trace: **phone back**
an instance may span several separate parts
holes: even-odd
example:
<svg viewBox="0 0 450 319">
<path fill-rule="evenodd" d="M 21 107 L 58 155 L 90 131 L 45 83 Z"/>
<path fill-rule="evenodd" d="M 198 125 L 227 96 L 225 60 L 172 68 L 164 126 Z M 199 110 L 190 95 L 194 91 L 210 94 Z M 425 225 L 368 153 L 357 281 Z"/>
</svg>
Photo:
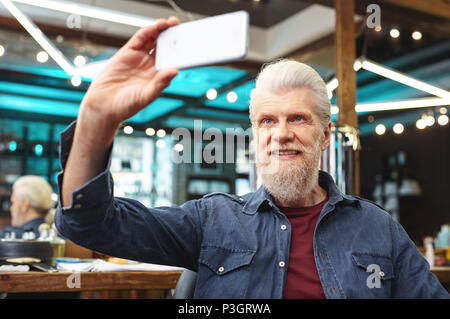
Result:
<svg viewBox="0 0 450 319">
<path fill-rule="evenodd" d="M 159 35 L 156 46 L 156 51 L 155 66 L 158 71 L 164 69 L 173 68 L 182 69 L 228 62 L 241 59 L 245 57 L 247 52 L 249 17 L 248 13 L 244 11 L 234 12 L 185 23 L 172 27 L 164 31 Z"/>
</svg>

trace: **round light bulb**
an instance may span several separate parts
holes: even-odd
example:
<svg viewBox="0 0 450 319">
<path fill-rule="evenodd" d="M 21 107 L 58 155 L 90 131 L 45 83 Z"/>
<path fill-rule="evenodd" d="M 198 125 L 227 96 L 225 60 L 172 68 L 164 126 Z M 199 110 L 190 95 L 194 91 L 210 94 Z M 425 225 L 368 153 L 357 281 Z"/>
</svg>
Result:
<svg viewBox="0 0 450 319">
<path fill-rule="evenodd" d="M 435 120 L 434 116 L 430 115 L 428 116 L 427 116 L 425 120 L 425 124 L 428 126 L 431 126 L 435 124 Z"/>
<path fill-rule="evenodd" d="M 400 31 L 397 29 L 394 28 L 390 30 L 390 36 L 393 38 L 398 38 L 400 35 Z"/>
<path fill-rule="evenodd" d="M 147 128 L 145 131 L 145 134 L 149 136 L 154 136 L 155 134 L 155 129 L 151 128 Z"/>
<path fill-rule="evenodd" d="M 134 130 L 133 127 L 128 125 L 127 127 L 126 125 L 123 129 L 124 133 L 127 134 L 132 134 Z"/>
<path fill-rule="evenodd" d="M 48 52 L 43 51 L 39 51 L 41 52 L 38 52 L 36 56 L 36 60 L 40 63 L 44 63 L 48 61 L 49 57 L 47 53 Z"/>
<path fill-rule="evenodd" d="M 160 139 L 156 141 L 156 146 L 159 148 L 164 148 L 166 146 L 166 142 L 162 139 Z"/>
<path fill-rule="evenodd" d="M 228 93 L 226 98 L 229 103 L 233 103 L 237 101 L 238 97 L 236 93 L 233 91 L 232 91 Z"/>
<path fill-rule="evenodd" d="M 77 67 L 81 67 L 85 65 L 87 61 L 85 57 L 81 55 L 77 55 L 74 59 L 74 63 Z"/>
<path fill-rule="evenodd" d="M 184 146 L 182 144 L 178 143 L 174 145 L 174 150 L 177 152 L 182 152 L 184 150 Z"/>
<path fill-rule="evenodd" d="M 422 119 L 417 120 L 416 122 L 416 126 L 417 128 L 422 130 L 422 129 L 426 128 L 427 125 L 426 124 L 425 120 L 421 118 Z"/>
<path fill-rule="evenodd" d="M 411 37 L 415 40 L 419 40 L 423 37 L 422 36 L 421 32 L 417 31 L 414 31 L 411 36 L 413 36 Z"/>
<path fill-rule="evenodd" d="M 448 124 L 449 120 L 449 117 L 447 115 L 443 114 L 438 117 L 437 121 L 439 125 L 443 126 L 447 124 Z"/>
<path fill-rule="evenodd" d="M 216 90 L 211 88 L 207 91 L 206 96 L 209 100 L 214 100 L 217 96 L 218 94 Z"/>
<path fill-rule="evenodd" d="M 71 79 L 71 84 L 76 87 L 80 86 L 82 82 L 82 80 L 80 76 L 78 75 L 74 75 Z"/>
<path fill-rule="evenodd" d="M 5 51 L 6 51 L 4 46 L 2 45 L 0 45 L 0 57 L 4 55 Z"/>
<path fill-rule="evenodd" d="M 165 136 L 166 135 L 166 131 L 163 129 L 159 129 L 156 133 L 158 137 L 162 137 L 161 138 Z"/>
<path fill-rule="evenodd" d="M 396 123 L 393 127 L 393 129 L 394 133 L 399 134 L 403 133 L 404 131 L 404 126 L 400 123 Z"/>
<path fill-rule="evenodd" d="M 379 135 L 383 135 L 386 131 L 386 127 L 382 124 L 378 124 L 375 129 L 376 133 Z"/>
</svg>

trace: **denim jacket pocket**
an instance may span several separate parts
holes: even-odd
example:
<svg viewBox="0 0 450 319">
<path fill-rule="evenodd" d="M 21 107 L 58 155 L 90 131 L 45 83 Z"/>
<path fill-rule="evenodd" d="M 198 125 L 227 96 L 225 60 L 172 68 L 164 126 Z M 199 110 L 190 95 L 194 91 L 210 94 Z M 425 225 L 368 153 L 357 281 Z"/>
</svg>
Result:
<svg viewBox="0 0 450 319">
<path fill-rule="evenodd" d="M 356 277 L 355 278 L 357 281 L 354 286 L 356 289 L 357 297 L 362 298 L 390 298 L 391 294 L 392 279 L 395 277 L 393 263 L 391 257 L 378 255 L 374 254 L 353 252 L 351 255 L 352 256 L 352 260 L 355 266 Z"/>
<path fill-rule="evenodd" d="M 199 259 L 199 262 L 206 265 L 214 272 L 218 275 L 224 275 L 236 269 L 250 264 L 256 251 L 249 250 L 229 249 L 220 247 L 208 246 L 202 248 Z"/>
<path fill-rule="evenodd" d="M 388 280 L 394 278 L 394 274 L 392 261 L 390 257 L 381 256 L 369 254 L 356 253 L 352 253 L 352 257 L 357 266 L 358 266 L 365 270 L 366 272 L 371 273 L 378 275 L 381 280 Z"/>
<path fill-rule="evenodd" d="M 250 279 L 250 267 L 256 251 L 250 250 L 231 249 L 220 247 L 208 246 L 204 246 L 201 250 L 199 258 L 198 276 L 197 281 L 195 298 L 246 298 Z"/>
</svg>

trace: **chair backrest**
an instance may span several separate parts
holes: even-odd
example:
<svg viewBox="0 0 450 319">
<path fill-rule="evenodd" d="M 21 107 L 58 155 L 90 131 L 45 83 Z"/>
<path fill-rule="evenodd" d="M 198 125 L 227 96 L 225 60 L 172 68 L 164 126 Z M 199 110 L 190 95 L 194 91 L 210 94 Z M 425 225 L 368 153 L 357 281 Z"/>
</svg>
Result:
<svg viewBox="0 0 450 319">
<path fill-rule="evenodd" d="M 197 277 L 197 273 L 193 271 L 186 269 L 185 269 L 181 275 L 178 281 L 175 289 L 175 293 L 173 297 L 175 299 L 192 299 L 194 295 L 195 286 Z"/>
</svg>

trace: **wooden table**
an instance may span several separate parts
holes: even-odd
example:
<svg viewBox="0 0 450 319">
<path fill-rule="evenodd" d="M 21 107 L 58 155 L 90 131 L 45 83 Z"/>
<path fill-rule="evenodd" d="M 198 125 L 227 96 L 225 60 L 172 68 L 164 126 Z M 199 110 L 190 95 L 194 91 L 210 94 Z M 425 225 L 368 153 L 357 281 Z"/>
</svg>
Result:
<svg viewBox="0 0 450 319">
<path fill-rule="evenodd" d="M 81 291 L 86 293 L 84 296 L 88 298 L 94 297 L 93 292 L 103 291 L 100 298 L 117 297 L 117 291 L 130 291 L 129 298 L 135 298 L 139 295 L 136 291 L 153 291 L 153 294 L 149 293 L 145 294 L 146 297 L 162 297 L 164 291 L 175 288 L 182 271 L 158 272 L 87 272 L 79 273 L 79 288 L 76 287 L 77 280 L 73 277 L 75 273 L 65 272 L 48 273 L 31 271 L 29 272 L 18 273 L 10 272 L 0 272 L 0 293 L 45 292 L 68 292 Z M 450 267 L 432 267 L 431 270 L 437 277 L 441 283 L 450 284 Z"/>
<path fill-rule="evenodd" d="M 441 266 L 437 267 L 436 265 L 436 267 L 432 267 L 430 268 L 431 272 L 435 274 L 441 283 L 450 284 L 450 266 Z"/>
<path fill-rule="evenodd" d="M 20 273 L 18 272 L 0 272 L 0 293 L 7 293 L 51 292 L 72 292 L 79 291 L 83 292 L 106 291 L 121 291 L 125 290 L 133 292 L 144 290 L 165 291 L 175 288 L 181 271 L 130 272 L 83 272 L 79 273 L 63 272 L 48 273 L 33 271 Z M 102 298 L 117 297 L 113 294 L 102 294 Z M 129 297 L 137 296 L 136 292 Z M 92 293 L 86 295 L 92 297 Z M 156 294 L 157 298 L 162 294 Z"/>
</svg>

